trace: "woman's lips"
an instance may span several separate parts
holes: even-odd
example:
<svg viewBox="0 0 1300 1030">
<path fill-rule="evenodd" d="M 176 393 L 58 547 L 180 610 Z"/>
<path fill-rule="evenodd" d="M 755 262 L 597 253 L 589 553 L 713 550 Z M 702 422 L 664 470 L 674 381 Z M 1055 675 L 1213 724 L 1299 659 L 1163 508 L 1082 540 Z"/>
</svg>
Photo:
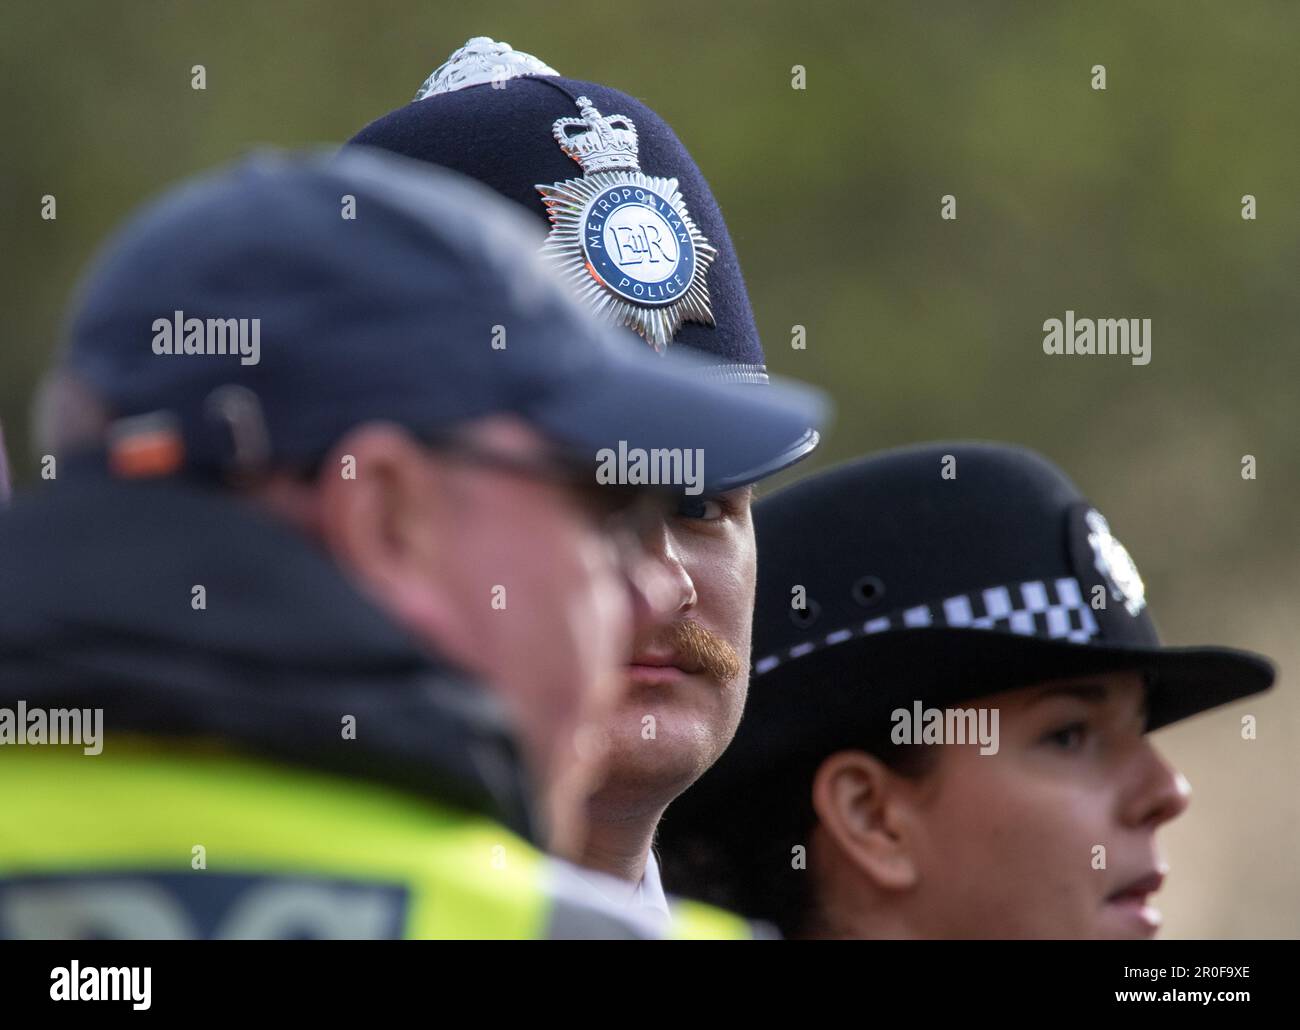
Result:
<svg viewBox="0 0 1300 1030">
<path fill-rule="evenodd" d="M 1160 912 L 1150 901 L 1150 896 L 1158 892 L 1163 883 L 1165 877 L 1162 872 L 1154 872 L 1132 882 L 1107 897 L 1107 903 L 1115 906 L 1127 916 L 1148 930 L 1154 932 L 1162 925 L 1162 917 Z"/>
<path fill-rule="evenodd" d="M 1107 902 L 1127 918 L 1133 920 L 1146 932 L 1153 932 L 1159 929 L 1162 924 L 1162 916 L 1158 908 L 1148 902 L 1146 896 L 1136 897 L 1121 896 Z"/>
<path fill-rule="evenodd" d="M 1165 873 L 1161 871 L 1154 871 L 1137 879 L 1131 881 L 1123 887 L 1109 895 L 1107 900 L 1131 900 L 1135 898 L 1141 898 L 1159 891 L 1165 879 Z"/>
</svg>

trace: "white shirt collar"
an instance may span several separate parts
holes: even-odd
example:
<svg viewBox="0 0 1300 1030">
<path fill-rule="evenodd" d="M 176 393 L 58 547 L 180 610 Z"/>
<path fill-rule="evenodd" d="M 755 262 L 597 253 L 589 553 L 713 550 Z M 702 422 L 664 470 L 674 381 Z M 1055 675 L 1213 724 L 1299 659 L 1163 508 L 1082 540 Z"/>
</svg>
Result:
<svg viewBox="0 0 1300 1030">
<path fill-rule="evenodd" d="M 636 911 L 665 920 L 671 920 L 671 911 L 662 885 L 659 868 L 654 854 L 651 850 L 647 856 L 645 871 L 641 880 L 635 885 L 609 875 L 578 867 L 572 867 L 594 894 L 604 901 L 623 909 Z"/>
<path fill-rule="evenodd" d="M 660 872 L 655 854 L 652 849 L 648 854 L 644 875 L 637 888 L 635 904 L 639 907 L 655 910 L 667 918 L 671 918 L 668 902 L 662 885 Z"/>
</svg>

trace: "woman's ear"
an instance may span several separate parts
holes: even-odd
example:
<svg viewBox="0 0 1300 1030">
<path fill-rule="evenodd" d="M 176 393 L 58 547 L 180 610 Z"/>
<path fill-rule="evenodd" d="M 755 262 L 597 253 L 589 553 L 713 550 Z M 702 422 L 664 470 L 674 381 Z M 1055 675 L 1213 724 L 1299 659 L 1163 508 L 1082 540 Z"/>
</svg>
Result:
<svg viewBox="0 0 1300 1030">
<path fill-rule="evenodd" d="M 919 878 L 919 865 L 914 850 L 916 844 L 914 799 L 905 779 L 873 756 L 861 751 L 847 750 L 832 754 L 820 764 L 813 782 L 812 803 L 826 838 L 844 862 L 882 891 L 901 891 L 914 887 Z"/>
</svg>

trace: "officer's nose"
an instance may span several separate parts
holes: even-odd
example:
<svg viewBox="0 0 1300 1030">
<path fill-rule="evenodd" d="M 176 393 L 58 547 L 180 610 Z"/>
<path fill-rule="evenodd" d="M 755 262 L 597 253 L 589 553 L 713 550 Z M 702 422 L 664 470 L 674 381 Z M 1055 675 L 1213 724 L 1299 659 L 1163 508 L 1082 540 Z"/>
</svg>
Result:
<svg viewBox="0 0 1300 1030">
<path fill-rule="evenodd" d="M 643 539 L 645 561 L 655 569 L 654 575 L 661 586 L 657 608 L 660 621 L 670 620 L 688 613 L 698 604 L 698 597 L 693 579 L 685 566 L 681 550 L 673 532 L 670 521 L 666 519 L 657 524 Z"/>
<path fill-rule="evenodd" d="M 1143 737 L 1141 745 L 1142 750 L 1137 759 L 1136 779 L 1132 791 L 1126 800 L 1123 814 L 1126 823 L 1131 826 L 1155 828 L 1181 815 L 1190 804 L 1191 788 L 1186 778 L 1161 756 L 1147 738 Z"/>
<path fill-rule="evenodd" d="M 666 567 L 647 552 L 643 551 L 625 563 L 625 571 L 632 602 L 634 639 L 650 634 L 658 627 L 669 621 L 676 606 L 679 593 L 678 585 Z"/>
</svg>

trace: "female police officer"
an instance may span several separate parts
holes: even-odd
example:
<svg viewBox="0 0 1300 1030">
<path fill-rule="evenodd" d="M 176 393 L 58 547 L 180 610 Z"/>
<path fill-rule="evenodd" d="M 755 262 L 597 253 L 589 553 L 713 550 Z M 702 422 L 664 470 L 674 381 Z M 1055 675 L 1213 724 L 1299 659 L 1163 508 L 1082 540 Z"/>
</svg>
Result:
<svg viewBox="0 0 1300 1030">
<path fill-rule="evenodd" d="M 955 443 L 908 448 L 846 464 L 776 494 L 756 507 L 760 559 L 753 684 L 737 739 L 713 771 L 667 813 L 661 836 L 667 885 L 776 922 L 787 935 L 863 937 L 1143 937 L 1155 934 L 1161 919 L 1151 900 L 1167 872 L 1154 833 L 1187 807 L 1187 784 L 1154 749 L 1147 731 L 1268 688 L 1275 674 L 1267 659 L 1226 648 L 1162 648 L 1149 617 L 1142 577 L 1107 523 L 1062 473 L 1038 455 L 1010 446 Z"/>
</svg>

